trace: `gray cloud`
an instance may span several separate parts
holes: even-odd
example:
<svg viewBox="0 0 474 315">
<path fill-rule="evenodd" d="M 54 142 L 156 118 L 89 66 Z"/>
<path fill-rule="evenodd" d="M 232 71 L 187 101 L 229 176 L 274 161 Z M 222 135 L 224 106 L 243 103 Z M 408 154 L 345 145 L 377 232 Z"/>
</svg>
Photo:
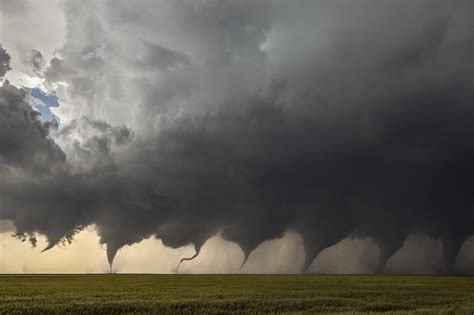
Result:
<svg viewBox="0 0 474 315">
<path fill-rule="evenodd" d="M 23 145 L 10 148 L 0 140 L 4 164 L 15 169 L 38 169 L 36 154 L 43 152 L 48 168 L 58 164 L 62 167 L 30 177 L 11 174 L 0 180 L 3 210 L 0 219 L 12 219 L 19 234 L 32 235 L 35 231 L 46 235 L 52 245 L 86 225 L 96 224 L 110 262 L 119 248 L 154 235 L 167 246 L 178 247 L 193 243 L 197 253 L 206 240 L 216 234 L 239 244 L 247 258 L 262 242 L 281 237 L 288 229 L 301 234 L 306 254 L 305 270 L 320 252 L 348 237 L 371 238 L 380 249 L 377 271 L 382 271 L 388 259 L 402 247 L 409 233 L 423 233 L 442 242 L 446 272 L 453 271 L 454 261 L 464 241 L 474 233 L 474 215 L 472 210 L 474 141 L 472 45 L 474 38 L 469 30 L 471 2 L 458 1 L 452 3 L 358 2 L 220 2 L 142 2 L 138 5 L 117 1 L 108 3 L 72 2 L 64 6 L 68 25 L 67 42 L 45 72 L 47 84 L 65 83 L 56 90 L 62 103 L 57 112 L 64 124 L 52 135 L 68 145 L 64 147 L 65 161 L 34 114 L 25 124 L 45 131 L 32 139 L 35 146 Z M 21 91 L 4 83 L 5 94 L 12 95 L 4 104 L 21 104 Z M 11 134 L 36 134 L 29 126 Z M 86 12 L 106 12 L 101 18 Z M 117 20 L 124 27 L 117 31 Z"/>
<path fill-rule="evenodd" d="M 0 77 L 3 77 L 6 73 L 8 71 L 11 69 L 10 66 L 10 57 L 9 55 L 4 48 L 0 45 Z"/>
<path fill-rule="evenodd" d="M 26 61 L 27 64 L 31 66 L 34 72 L 40 74 L 45 65 L 45 61 L 40 51 L 33 49 L 28 57 Z"/>
<path fill-rule="evenodd" d="M 0 88 L 0 123 L 1 127 L 0 140 L 0 161 L 2 166 L 15 168 L 36 173 L 51 173 L 55 167 L 62 164 L 65 159 L 64 153 L 53 141 L 49 136 L 49 131 L 53 127 L 52 123 L 41 123 L 38 119 L 39 113 L 32 109 L 25 99 L 27 95 L 28 91 L 14 87 L 6 80 Z"/>
</svg>

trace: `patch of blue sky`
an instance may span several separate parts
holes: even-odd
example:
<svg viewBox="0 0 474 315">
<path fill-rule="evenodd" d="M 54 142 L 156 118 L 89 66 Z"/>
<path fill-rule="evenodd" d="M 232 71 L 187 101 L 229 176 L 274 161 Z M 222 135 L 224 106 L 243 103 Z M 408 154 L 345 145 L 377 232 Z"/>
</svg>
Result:
<svg viewBox="0 0 474 315">
<path fill-rule="evenodd" d="M 49 94 L 44 92 L 37 88 L 31 90 L 32 103 L 31 105 L 40 112 L 41 116 L 41 120 L 46 121 L 50 121 L 55 118 L 53 114 L 49 108 L 55 108 L 60 106 L 59 101 L 57 96 L 53 93 Z"/>
</svg>

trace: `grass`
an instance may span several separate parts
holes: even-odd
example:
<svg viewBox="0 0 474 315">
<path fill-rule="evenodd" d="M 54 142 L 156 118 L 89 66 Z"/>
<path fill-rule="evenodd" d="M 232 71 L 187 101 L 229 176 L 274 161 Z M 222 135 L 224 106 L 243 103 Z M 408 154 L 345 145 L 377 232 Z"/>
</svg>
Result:
<svg viewBox="0 0 474 315">
<path fill-rule="evenodd" d="M 474 314 L 474 277 L 422 276 L 330 276 L 308 275 L 18 275 L 10 276 L 0 276 L 0 314 L 158 314 L 169 313 L 310 313 L 345 314 Z"/>
</svg>

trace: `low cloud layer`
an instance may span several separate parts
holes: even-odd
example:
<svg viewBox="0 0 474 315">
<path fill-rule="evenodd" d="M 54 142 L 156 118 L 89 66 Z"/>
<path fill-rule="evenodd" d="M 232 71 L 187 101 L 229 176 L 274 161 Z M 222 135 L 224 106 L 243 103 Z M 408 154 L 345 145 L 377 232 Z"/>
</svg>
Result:
<svg viewBox="0 0 474 315">
<path fill-rule="evenodd" d="M 34 240 L 37 233 L 47 236 L 49 249 L 63 239 L 69 240 L 84 227 L 95 223 L 101 243 L 106 244 L 109 264 L 120 248 L 155 236 L 166 246 L 176 248 L 193 244 L 198 255 L 203 245 L 215 235 L 236 243 L 244 253 L 243 262 L 261 244 L 281 237 L 289 231 L 299 233 L 305 251 L 304 272 L 323 250 L 348 238 L 369 239 L 380 249 L 373 271 L 383 272 L 387 261 L 402 247 L 409 234 L 417 233 L 441 241 L 444 272 L 452 272 L 460 247 L 474 232 L 473 192 L 474 188 L 474 107 L 473 35 L 471 17 L 473 5 L 470 1 L 435 2 L 313 1 L 280 2 L 214 1 L 187 2 L 67 1 L 62 4 L 66 25 L 66 41 L 46 66 L 35 67 L 44 90 L 56 93 L 62 106 L 52 109 L 60 122 L 40 123 L 38 115 L 27 103 L 28 90 L 5 81 L 0 89 L 0 220 L 13 220 L 18 236 Z M 9 55 L 0 51 L 4 72 L 9 69 Z"/>
</svg>

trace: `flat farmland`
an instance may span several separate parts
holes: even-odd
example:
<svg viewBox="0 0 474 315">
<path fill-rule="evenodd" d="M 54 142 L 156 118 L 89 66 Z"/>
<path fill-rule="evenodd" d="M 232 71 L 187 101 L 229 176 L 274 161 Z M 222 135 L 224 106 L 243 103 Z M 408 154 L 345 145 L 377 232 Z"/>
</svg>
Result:
<svg viewBox="0 0 474 315">
<path fill-rule="evenodd" d="M 474 314 L 474 277 L 452 276 L 384 276 L 278 275 L 146 275 L 112 274 L 109 275 L 0 275 L 0 314 L 119 314 L 240 313 L 269 313 L 378 314 Z"/>
</svg>

